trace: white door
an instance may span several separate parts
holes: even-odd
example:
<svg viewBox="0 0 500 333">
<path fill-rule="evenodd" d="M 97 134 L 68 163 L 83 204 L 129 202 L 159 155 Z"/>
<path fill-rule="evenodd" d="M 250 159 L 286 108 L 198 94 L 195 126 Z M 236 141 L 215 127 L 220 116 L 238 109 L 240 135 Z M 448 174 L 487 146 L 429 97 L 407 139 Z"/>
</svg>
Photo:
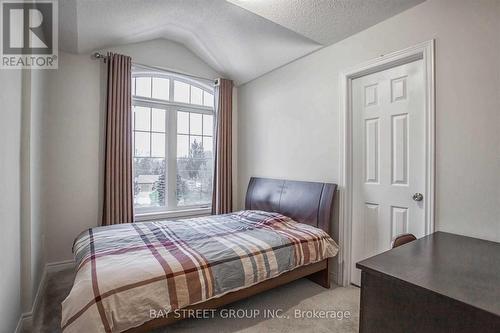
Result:
<svg viewBox="0 0 500 333">
<path fill-rule="evenodd" d="M 398 235 L 405 233 L 412 233 L 418 238 L 425 234 L 425 224 L 424 207 L 426 198 L 420 197 L 425 191 L 425 90 L 423 60 L 412 62 L 352 80 L 352 114 L 353 126 L 352 130 L 353 156 L 353 187 L 351 283 L 360 285 L 360 270 L 355 268 L 355 263 L 359 261 L 390 249 L 392 240 Z"/>
</svg>

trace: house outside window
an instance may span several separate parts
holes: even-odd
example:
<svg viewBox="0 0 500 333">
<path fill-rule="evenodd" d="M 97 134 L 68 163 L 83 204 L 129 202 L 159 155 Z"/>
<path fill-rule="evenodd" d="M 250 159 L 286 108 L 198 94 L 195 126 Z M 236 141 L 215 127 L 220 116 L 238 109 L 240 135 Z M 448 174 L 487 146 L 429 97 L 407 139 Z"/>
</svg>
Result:
<svg viewBox="0 0 500 333">
<path fill-rule="evenodd" d="M 214 137 L 214 89 L 213 82 L 141 66 L 133 65 L 132 72 L 133 124 L 134 158 L 134 206 L 136 216 L 147 215 L 159 215 L 167 213 L 208 209 L 211 205 L 212 193 Z"/>
</svg>

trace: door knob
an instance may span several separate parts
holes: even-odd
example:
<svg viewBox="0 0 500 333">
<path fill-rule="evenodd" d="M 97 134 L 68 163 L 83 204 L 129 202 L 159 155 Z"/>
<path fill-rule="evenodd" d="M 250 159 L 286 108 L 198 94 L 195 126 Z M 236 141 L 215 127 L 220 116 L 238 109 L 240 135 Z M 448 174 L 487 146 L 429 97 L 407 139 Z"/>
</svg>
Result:
<svg viewBox="0 0 500 333">
<path fill-rule="evenodd" d="M 415 193 L 412 198 L 413 198 L 414 201 L 422 201 L 423 199 L 423 194 L 421 193 Z"/>
</svg>

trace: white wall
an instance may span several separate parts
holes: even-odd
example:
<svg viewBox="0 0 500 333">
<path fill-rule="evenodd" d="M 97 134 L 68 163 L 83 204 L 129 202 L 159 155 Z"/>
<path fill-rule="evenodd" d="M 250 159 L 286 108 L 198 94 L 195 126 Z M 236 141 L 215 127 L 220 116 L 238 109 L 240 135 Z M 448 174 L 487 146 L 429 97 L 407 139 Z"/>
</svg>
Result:
<svg viewBox="0 0 500 333">
<path fill-rule="evenodd" d="M 190 51 L 184 46 L 175 42 L 163 39 L 158 39 L 149 41 L 106 48 L 101 52 L 107 52 L 107 51 L 124 54 L 131 56 L 134 63 L 157 67 L 165 69 L 198 76 L 211 79 L 215 79 L 219 77 L 218 73 L 197 56 Z"/>
<path fill-rule="evenodd" d="M 2 253 L 6 253 L 1 264 L 2 288 L 9 283 L 8 290 L 0 292 L 3 300 L 9 302 L 8 309 L 4 309 L 4 303 L 0 312 L 0 331 L 4 333 L 4 325 L 12 326 L 12 321 L 2 316 L 19 311 L 26 313 L 31 312 L 34 299 L 39 287 L 45 263 L 44 245 L 43 196 L 41 185 L 42 140 L 41 136 L 43 118 L 46 107 L 46 88 L 48 72 L 44 70 L 22 71 L 0 70 L 0 90 L 3 95 L 0 98 L 1 109 L 0 114 L 0 153 L 2 157 L 0 169 L 0 188 L 5 189 L 0 196 L 0 220 L 7 230 L 1 234 Z M 15 313 L 15 325 L 20 317 L 20 313 Z M 5 330 L 5 332 L 13 331 L 14 328 Z"/>
<path fill-rule="evenodd" d="M 102 184 L 105 112 L 105 66 L 102 62 L 92 59 L 90 55 L 77 55 L 59 52 L 59 69 L 49 74 L 49 104 L 47 114 L 44 120 L 43 136 L 44 156 L 42 165 L 44 200 L 44 218 L 46 222 L 46 245 L 48 262 L 56 262 L 72 259 L 72 242 L 78 234 L 88 228 L 100 225 L 102 210 Z M 133 62 L 164 68 L 193 75 L 216 79 L 217 73 L 187 49 L 179 44 L 164 40 L 155 40 L 148 42 L 127 45 L 101 50 L 104 52 L 108 50 L 132 56 Z"/>
<path fill-rule="evenodd" d="M 21 188 L 20 197 L 21 237 L 21 300 L 23 312 L 27 312 L 32 298 L 31 277 L 31 218 L 30 163 L 30 159 L 31 155 L 30 150 L 31 114 L 31 70 L 22 70 L 22 86 L 21 90 L 22 96 L 21 121 L 21 167 L 20 174 Z"/>
<path fill-rule="evenodd" d="M 59 69 L 50 72 L 48 89 L 49 93 L 48 110 L 45 118 L 43 131 L 44 157 L 42 166 L 43 180 L 42 187 L 45 194 L 46 246 L 48 262 L 57 262 L 72 258 L 72 244 L 75 237 L 87 228 L 96 226 L 100 219 L 100 204 L 98 194 L 100 190 L 98 184 L 100 168 L 99 158 L 101 129 L 101 98 L 100 63 L 91 59 L 90 55 L 73 55 L 59 52 Z"/>
<path fill-rule="evenodd" d="M 20 180 L 21 122 L 22 100 L 22 76 L 20 70 L 0 70 L 0 190 L 0 220 L 2 229 L 0 233 L 0 282 L 0 332 L 14 332 L 21 313 L 21 282 L 20 227 L 21 223 L 20 212 L 20 191 L 21 187 Z"/>
<path fill-rule="evenodd" d="M 500 23 L 500 2 L 495 0 L 428 0 L 428 1 L 342 41 L 294 62 L 240 87 L 238 99 L 238 129 L 239 203 L 243 206 L 244 194 L 250 175 L 309 180 L 338 182 L 339 178 L 339 73 L 343 70 L 386 53 L 402 49 L 430 39 L 436 38 L 436 108 L 437 144 L 436 217 L 437 229 L 471 236 L 500 241 Z"/>
<path fill-rule="evenodd" d="M 45 237 L 44 202 L 45 194 L 42 185 L 43 177 L 42 170 L 44 142 L 43 133 L 44 120 L 48 110 L 48 81 L 49 71 L 45 70 L 33 70 L 31 76 L 31 83 L 30 106 L 31 111 L 30 120 L 30 166 L 29 170 L 30 188 L 30 225 L 31 229 L 30 236 L 31 245 L 30 254 L 31 283 L 32 297 L 29 304 L 31 306 L 39 286 L 45 264 L 46 257 L 45 250 Z"/>
<path fill-rule="evenodd" d="M 43 195 L 41 184 L 42 141 L 41 135 L 43 120 L 47 107 L 47 93 L 46 88 L 49 70 L 23 70 L 22 75 L 21 160 L 21 274 L 22 303 L 23 312 L 30 312 L 40 283 L 45 263 L 44 239 L 43 200 Z"/>
</svg>

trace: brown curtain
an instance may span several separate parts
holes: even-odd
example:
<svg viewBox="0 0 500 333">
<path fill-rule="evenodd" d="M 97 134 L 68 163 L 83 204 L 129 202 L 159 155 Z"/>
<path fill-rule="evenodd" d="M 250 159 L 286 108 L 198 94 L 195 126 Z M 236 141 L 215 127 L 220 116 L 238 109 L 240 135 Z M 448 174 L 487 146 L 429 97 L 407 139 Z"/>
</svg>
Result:
<svg viewBox="0 0 500 333">
<path fill-rule="evenodd" d="M 215 87 L 215 107 L 216 115 L 215 134 L 214 177 L 213 181 L 214 187 L 212 201 L 212 214 L 223 214 L 232 212 L 232 116 L 232 99 L 233 81 L 224 79 L 217 79 Z"/>
<path fill-rule="evenodd" d="M 132 102 L 131 89 L 131 58 L 120 54 L 107 53 L 107 112 L 105 157 L 104 194 L 104 207 L 102 225 L 108 225 L 133 222 L 133 198 L 132 151 L 132 115 L 131 106 Z"/>
</svg>

